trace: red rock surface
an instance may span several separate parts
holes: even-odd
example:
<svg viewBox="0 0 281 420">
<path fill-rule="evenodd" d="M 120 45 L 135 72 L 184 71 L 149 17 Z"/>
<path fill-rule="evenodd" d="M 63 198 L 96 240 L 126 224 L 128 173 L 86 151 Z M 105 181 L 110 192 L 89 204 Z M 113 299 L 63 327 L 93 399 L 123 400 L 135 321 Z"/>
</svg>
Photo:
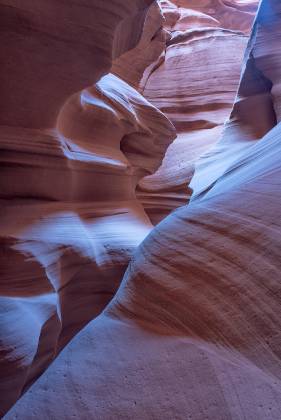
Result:
<svg viewBox="0 0 281 420">
<path fill-rule="evenodd" d="M 112 60 L 125 55 L 127 50 L 138 45 L 149 26 L 142 27 L 151 2 L 138 0 L 128 3 L 122 1 L 73 3 L 67 8 L 56 2 L 25 2 L 24 6 L 11 1 L 1 5 L 1 16 L 6 16 L 1 52 L 6 60 L 2 69 L 1 87 L 3 87 L 0 135 L 1 151 L 1 223 L 0 336 L 0 414 L 4 413 L 49 364 L 63 347 L 82 326 L 99 314 L 115 293 L 133 252 L 153 226 L 135 196 L 136 184 L 142 176 L 153 173 L 160 164 L 166 149 L 175 136 L 174 128 L 167 118 L 134 89 L 114 75 L 108 74 L 100 79 L 111 67 Z M 96 81 L 92 87 L 85 87 Z M 154 55 L 154 43 L 151 48 Z"/>
<path fill-rule="evenodd" d="M 144 73 L 150 69 L 158 59 L 166 47 L 166 40 L 169 36 L 169 33 L 163 28 L 164 21 L 164 17 L 158 3 L 153 3 L 148 10 L 144 23 L 142 33 L 139 41 L 135 48 L 128 50 L 113 61 L 111 71 L 113 73 L 132 86 L 141 91 L 143 82 L 141 80 L 145 77 Z"/>
<path fill-rule="evenodd" d="M 259 141 L 253 141 L 252 147 L 246 148 L 229 165 L 225 171 L 203 195 L 195 197 L 189 206 L 182 207 L 162 221 L 141 244 L 128 268 L 118 293 L 104 313 L 80 332 L 61 354 L 50 368 L 15 406 L 5 418 L 83 418 L 187 419 L 238 419 L 279 420 L 281 409 L 280 269 L 280 195 L 281 191 L 280 140 L 280 125 L 276 122 Z M 262 2 L 250 43 L 264 57 L 278 49 L 280 38 L 276 29 L 280 27 L 281 13 L 279 1 Z M 272 74 L 278 74 L 279 64 L 277 58 L 271 66 Z M 249 124 L 252 132 L 256 123 L 254 118 Z M 257 113 L 265 107 L 256 102 Z M 262 42 L 265 36 L 271 39 L 270 43 Z"/>
<path fill-rule="evenodd" d="M 4 416 L 4 420 L 15 419 L 157 419 L 170 420 L 237 419 L 280 420 L 281 404 L 281 314 L 280 261 L 281 229 L 280 98 L 279 91 L 280 77 L 281 5 L 279 0 L 262 0 L 243 63 L 238 94 L 221 140 L 198 165 L 193 182 L 194 194 L 190 204 L 177 209 L 154 228 L 137 249 L 116 295 L 104 311 L 73 338 L 44 373 Z M 46 191 L 40 181 L 45 173 L 28 178 L 21 201 L 15 189 L 1 201 L 6 205 L 1 223 L 3 235 L 9 254 L 3 254 L 2 262 L 7 264 L 7 277 L 1 277 L 0 331 L 4 365 L 1 369 L 1 406 L 3 413 L 48 363 L 58 340 L 58 323 L 71 318 L 71 312 L 77 310 L 73 320 L 84 315 L 96 293 L 88 292 L 89 305 L 77 297 L 86 283 L 85 292 L 97 267 L 112 266 L 111 279 L 116 277 L 116 266 L 129 249 L 117 249 L 119 237 L 114 228 L 137 241 L 135 230 L 138 225 L 141 233 L 151 225 L 134 197 L 134 188 L 140 177 L 157 166 L 174 132 L 168 120 L 133 88 L 113 75 L 106 75 L 93 86 L 71 96 L 61 110 L 55 129 L 44 130 L 3 128 L 0 139 L 14 157 L 19 153 L 19 138 L 29 159 L 35 143 L 44 153 L 44 160 L 38 151 L 32 162 L 35 169 L 43 161 L 50 174 L 56 170 Z M 120 181 L 118 185 L 126 198 L 125 222 L 122 226 L 124 208 L 116 208 L 115 169 Z M 26 195 L 31 187 L 45 191 L 40 201 Z M 23 178 L 21 160 L 5 165 Z M 64 287 L 72 274 L 78 289 Z M 114 210 L 104 205 L 105 199 L 114 196 Z M 237 10 L 251 10 L 246 2 L 239 1 Z M 72 175 L 60 184 L 58 173 Z M 131 188 L 125 188 L 122 179 L 125 172 Z M 92 260 L 82 268 L 81 255 Z M 93 163 L 93 179 L 85 168 Z M 50 283 L 54 289 L 61 284 L 60 293 L 49 291 Z M 96 195 L 95 206 L 89 198 L 91 190 Z M 101 133 L 105 142 L 102 148 L 99 142 Z M 55 208 L 60 218 L 53 217 Z M 203 133 L 216 127 L 201 129 Z M 42 270 L 47 262 L 49 270 Z M 106 184 L 103 176 L 110 177 Z M 114 263 L 107 266 L 108 258 Z"/>
<path fill-rule="evenodd" d="M 220 1 L 175 1 L 161 1 L 166 21 L 166 25 L 171 34 L 171 38 L 167 43 L 165 56 L 146 80 L 143 93 L 150 101 L 168 116 L 177 129 L 178 136 L 168 150 L 162 165 L 156 174 L 141 181 L 139 197 L 155 224 L 173 209 L 186 203 L 192 191 L 188 187 L 194 171 L 194 162 L 220 138 L 224 123 L 230 113 L 237 89 L 242 60 L 248 39 L 247 35 L 252 23 L 253 15 L 252 8 L 241 10 L 234 1 L 231 7 Z"/>
</svg>

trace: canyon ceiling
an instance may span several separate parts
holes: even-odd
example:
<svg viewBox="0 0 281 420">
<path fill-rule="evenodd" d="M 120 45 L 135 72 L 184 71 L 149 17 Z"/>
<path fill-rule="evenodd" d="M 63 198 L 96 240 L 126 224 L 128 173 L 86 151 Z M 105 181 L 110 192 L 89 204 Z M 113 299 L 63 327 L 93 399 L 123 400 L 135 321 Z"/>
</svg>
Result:
<svg viewBox="0 0 281 420">
<path fill-rule="evenodd" d="M 1 33 L 0 124 L 1 164 L 0 187 L 1 200 L 0 315 L 0 417 L 6 419 L 57 419 L 216 420 L 237 419 L 280 420 L 281 416 L 281 107 L 281 0 L 210 0 L 24 0 L 0 0 Z"/>
</svg>

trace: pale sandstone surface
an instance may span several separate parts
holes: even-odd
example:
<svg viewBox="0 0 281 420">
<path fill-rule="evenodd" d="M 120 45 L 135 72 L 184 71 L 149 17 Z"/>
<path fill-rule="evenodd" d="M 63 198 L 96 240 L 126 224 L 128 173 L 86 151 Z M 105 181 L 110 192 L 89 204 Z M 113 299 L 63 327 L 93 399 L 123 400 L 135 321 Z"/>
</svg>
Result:
<svg viewBox="0 0 281 420">
<path fill-rule="evenodd" d="M 140 177 L 153 172 L 160 164 L 167 146 L 174 137 L 174 128 L 164 115 L 146 101 L 138 92 L 113 75 L 106 75 L 94 86 L 70 98 L 59 115 L 56 137 L 47 134 L 22 131 L 2 130 L 2 147 L 8 152 L 1 157 L 6 166 L 6 180 L 11 174 L 11 162 L 19 164 L 12 172 L 16 182 L 3 185 L 2 194 L 1 236 L 3 249 L 1 266 L 2 270 L 1 287 L 2 349 L 9 353 L 1 360 L 2 382 L 1 397 L 4 401 L 19 395 L 23 388 L 31 383 L 78 330 L 101 311 L 115 293 L 133 252 L 153 227 L 135 196 L 136 183 Z M 24 162 L 27 167 L 22 166 L 22 152 L 26 153 Z M 7 326 L 7 311 L 12 320 Z M 22 179 L 30 181 L 26 186 Z M 32 144 L 36 138 L 36 147 Z"/>
<path fill-rule="evenodd" d="M 281 5 L 270 1 L 266 3 L 262 3 L 260 13 L 253 27 L 253 33 L 246 50 L 238 91 L 230 117 L 224 128 L 222 136 L 216 146 L 203 155 L 196 165 L 195 175 L 190 185 L 194 192 L 194 198 L 208 190 L 212 185 L 246 149 L 250 149 L 273 127 L 280 122 L 281 97 L 280 92 L 281 63 L 279 51 L 276 47 L 276 39 L 280 39 L 281 35 L 280 21 Z"/>
<path fill-rule="evenodd" d="M 139 247 L 127 270 L 116 296 L 102 314 L 81 331 L 63 351 L 51 366 L 5 417 L 5 419 L 29 418 L 130 419 L 238 419 L 279 420 L 281 409 L 281 319 L 280 282 L 281 208 L 280 204 L 281 184 L 281 127 L 276 120 L 257 142 L 254 138 L 251 147 L 241 150 L 215 182 L 187 206 L 181 207 L 155 227 Z M 253 31 L 250 43 L 253 47 L 262 46 L 263 57 L 278 50 L 281 37 L 275 29 L 281 26 L 280 0 L 262 1 L 255 27 L 260 34 L 259 39 Z M 277 75 L 281 66 L 276 58 L 271 67 L 272 74 Z M 257 116 L 264 107 L 264 102 L 255 101 Z M 256 118 L 249 120 L 249 132 L 255 132 Z M 235 154 L 235 140 L 228 145 Z M 271 39 L 271 43 L 261 42 L 267 35 Z M 237 120 L 237 127 L 243 131 L 243 123 Z M 258 79 L 252 86 L 259 86 Z"/>
<path fill-rule="evenodd" d="M 134 250 L 153 227 L 135 196 L 136 184 L 141 177 L 154 171 L 160 164 L 167 147 L 174 137 L 174 128 L 164 115 L 151 105 L 134 89 L 113 75 L 106 75 L 93 86 L 81 91 L 110 70 L 113 61 L 138 44 L 144 35 L 143 27 L 151 1 L 96 1 L 71 2 L 66 6 L 61 2 L 28 1 L 2 1 L 0 6 L 3 20 L 1 56 L 4 60 L 1 70 L 1 115 L 0 119 L 1 169 L 0 185 L 1 208 L 0 351 L 0 413 L 4 413 L 45 369 L 63 347 L 82 326 L 99 314 L 114 294 Z"/>
<path fill-rule="evenodd" d="M 145 178 L 140 184 L 139 196 L 154 223 L 160 220 L 172 210 L 187 201 L 191 191 L 188 185 L 194 172 L 194 163 L 197 158 L 212 147 L 220 139 L 225 120 L 229 117 L 238 86 L 242 60 L 253 18 L 253 7 L 258 2 L 251 2 L 252 8 L 240 10 L 234 1 L 231 7 L 220 1 L 203 1 L 189 2 L 164 0 L 161 4 L 166 21 L 165 26 L 171 34 L 171 39 L 167 41 L 167 46 L 164 58 L 156 65 L 145 82 L 143 93 L 150 101 L 169 117 L 177 129 L 178 137 L 167 151 L 164 162 L 155 175 Z"/>
<path fill-rule="evenodd" d="M 142 243 L 128 269 L 116 297 L 104 313 L 79 333 L 44 374 L 4 418 L 7 419 L 51 418 L 110 419 L 159 419 L 238 419 L 279 420 L 281 407 L 280 266 L 280 171 L 280 126 L 278 125 L 237 162 L 235 166 L 204 198 L 178 210 L 161 222 Z"/>
</svg>

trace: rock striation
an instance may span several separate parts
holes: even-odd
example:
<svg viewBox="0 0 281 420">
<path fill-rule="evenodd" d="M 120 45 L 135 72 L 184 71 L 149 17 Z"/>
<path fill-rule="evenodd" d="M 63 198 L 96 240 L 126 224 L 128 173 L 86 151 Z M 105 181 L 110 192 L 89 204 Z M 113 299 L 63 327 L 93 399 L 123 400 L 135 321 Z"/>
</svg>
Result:
<svg viewBox="0 0 281 420">
<path fill-rule="evenodd" d="M 112 62 L 111 72 L 125 81 L 131 86 L 142 92 L 144 83 L 150 73 L 150 70 L 155 66 L 166 47 L 166 41 L 169 37 L 169 33 L 163 26 L 165 21 L 162 10 L 157 2 L 153 2 L 146 15 L 141 36 L 136 46 L 118 57 Z"/>
<path fill-rule="evenodd" d="M 165 27 L 171 34 L 162 62 L 157 64 L 147 79 L 143 90 L 145 97 L 167 115 L 177 129 L 177 138 L 169 148 L 162 165 L 155 174 L 144 179 L 140 182 L 139 196 L 154 223 L 156 223 L 175 208 L 186 203 L 192 191 L 188 186 L 194 173 L 194 164 L 198 157 L 211 148 L 221 136 L 225 120 L 229 117 L 237 89 L 242 60 L 253 18 L 253 7 L 257 2 L 250 2 L 251 7 L 240 9 L 236 2 L 232 2 L 231 6 L 219 1 L 175 1 L 161 1 L 161 3 L 166 20 Z"/>
<path fill-rule="evenodd" d="M 4 418 L 13 419 L 85 418 L 186 419 L 200 420 L 207 418 L 222 420 L 244 418 L 263 420 L 279 420 L 281 409 L 281 360 L 280 241 L 281 221 L 280 204 L 281 182 L 280 147 L 281 128 L 278 118 L 280 60 L 278 54 L 280 41 L 281 9 L 279 0 L 261 1 L 248 49 L 257 60 L 252 68 L 246 53 L 241 76 L 240 97 L 246 88 L 243 84 L 246 76 L 251 80 L 245 102 L 255 106 L 256 115 L 275 112 L 275 119 L 266 119 L 267 129 L 251 112 L 247 121 L 247 132 L 262 135 L 251 139 L 251 146 L 242 149 L 201 193 L 196 195 L 189 205 L 180 208 L 157 225 L 138 248 L 128 268 L 115 298 L 101 315 L 85 327 L 62 352 L 52 365 Z M 244 133 L 242 113 L 235 113 L 234 133 Z M 261 92 L 261 72 L 272 84 L 270 101 L 265 91 L 269 84 L 265 83 Z M 229 148 L 236 154 L 236 139 L 229 141 Z M 232 131 L 231 125 L 227 125 L 224 133 Z M 221 155 L 217 155 L 217 166 L 221 163 Z M 267 59 L 272 61 L 268 68 Z"/>
<path fill-rule="evenodd" d="M 5 58 L 1 82 L 2 95 L 0 136 L 1 158 L 0 194 L 1 204 L 0 356 L 0 417 L 5 413 L 46 368 L 79 329 L 99 314 L 115 293 L 133 252 L 153 227 L 135 194 L 136 185 L 143 176 L 153 173 L 160 165 L 167 147 L 175 136 L 174 128 L 167 118 L 144 98 L 139 92 L 115 75 L 106 73 L 130 49 L 137 46 L 147 30 L 158 31 L 163 18 L 158 7 L 153 22 L 158 14 L 157 30 L 143 25 L 148 19 L 151 1 L 135 0 L 129 3 L 118 0 L 109 3 L 97 1 L 73 2 L 67 8 L 59 2 L 29 1 L 20 6 L 16 1 L 0 2 L 1 14 L 4 20 L 2 53 Z M 153 42 L 151 57 L 160 55 Z"/>
<path fill-rule="evenodd" d="M 280 70 L 278 53 L 275 47 L 273 36 L 280 37 L 280 28 L 272 16 L 276 11 L 276 6 L 272 11 L 272 4 L 261 4 L 260 19 L 256 21 L 253 27 L 253 35 L 247 47 L 244 60 L 242 73 L 236 98 L 229 119 L 225 125 L 220 139 L 215 146 L 202 156 L 196 164 L 195 174 L 190 185 L 193 189 L 195 196 L 204 194 L 210 187 L 231 165 L 239 156 L 244 154 L 247 149 L 251 149 L 256 143 L 280 121 Z M 273 28 L 268 30 L 270 24 Z"/>
</svg>

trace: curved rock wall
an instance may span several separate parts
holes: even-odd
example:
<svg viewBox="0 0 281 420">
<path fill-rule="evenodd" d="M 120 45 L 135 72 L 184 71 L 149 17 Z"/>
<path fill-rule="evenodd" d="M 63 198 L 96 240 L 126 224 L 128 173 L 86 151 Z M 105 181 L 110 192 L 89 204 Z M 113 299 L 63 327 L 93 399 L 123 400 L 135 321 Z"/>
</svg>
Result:
<svg viewBox="0 0 281 420">
<path fill-rule="evenodd" d="M 156 223 L 175 208 L 186 203 L 190 196 L 191 190 L 188 186 L 194 172 L 194 164 L 198 157 L 216 143 L 221 135 L 224 123 L 230 113 L 238 85 L 242 60 L 254 14 L 253 7 L 246 8 L 246 3 L 241 11 L 235 1 L 230 5 L 217 1 L 175 1 L 161 1 L 166 23 L 166 28 L 171 34 L 171 39 L 167 41 L 167 48 L 161 63 L 158 63 L 145 82 L 144 95 L 156 106 L 170 118 L 177 130 L 177 138 L 169 148 L 161 167 L 155 174 L 141 181 L 139 196 L 154 223 Z M 249 2 L 252 7 L 255 2 Z"/>
<path fill-rule="evenodd" d="M 17 0 L 1 0 L 1 56 L 2 60 L 0 109 L 1 109 L 0 125 L 16 126 L 43 129 L 54 127 L 59 110 L 67 98 L 72 94 L 95 82 L 104 74 L 109 72 L 113 59 L 137 44 L 142 33 L 142 28 L 148 6 L 154 1 L 150 0 L 135 0 L 128 2 L 124 0 L 113 0 L 109 2 L 100 0 L 84 0 L 80 2 L 70 0 L 67 8 L 64 1 L 27 0 L 22 3 Z"/>
<path fill-rule="evenodd" d="M 280 294 L 281 181 L 280 148 L 281 127 L 277 120 L 259 140 L 253 139 L 252 146 L 242 150 L 213 184 L 187 206 L 180 208 L 160 223 L 142 243 L 129 266 L 117 295 L 103 314 L 81 331 L 59 356 L 50 368 L 12 409 L 4 419 L 58 418 L 145 419 L 238 419 L 279 420 L 281 409 L 281 307 Z M 262 1 L 249 45 L 263 57 L 277 55 L 269 70 L 276 76 L 280 69 L 279 55 L 281 14 L 280 0 Z M 267 106 L 258 97 L 253 101 L 257 114 L 264 108 L 271 115 L 272 103 Z M 248 132 L 253 133 L 259 121 L 254 118 L 249 120 Z M 260 81 L 253 69 L 253 86 L 259 88 Z M 237 126 L 243 133 L 243 121 L 237 121 Z M 275 110 L 278 98 L 273 96 Z M 235 152 L 234 142 L 228 146 Z M 222 160 L 218 155 L 217 166 Z"/>
<path fill-rule="evenodd" d="M 115 293 L 133 252 L 153 226 L 135 196 L 136 183 L 145 175 L 153 173 L 160 164 L 166 149 L 175 136 L 174 128 L 167 118 L 128 84 L 112 74 L 99 78 L 110 70 L 112 59 L 121 64 L 129 49 L 138 46 L 148 29 L 153 34 L 159 30 L 162 20 L 159 8 L 155 7 L 152 29 L 148 24 L 151 1 L 136 0 L 129 2 L 118 0 L 110 2 L 97 1 L 72 2 L 66 7 L 61 2 L 29 1 L 20 6 L 16 1 L 0 2 L 4 24 L 2 34 L 4 64 L 1 82 L 1 125 L 0 129 L 1 161 L 0 193 L 1 203 L 0 357 L 0 416 L 6 411 L 46 368 L 79 329 L 100 313 Z M 151 42 L 151 60 L 159 55 L 159 45 Z M 150 35 L 145 42 L 149 48 Z"/>
<path fill-rule="evenodd" d="M 262 3 L 260 13 L 260 18 L 256 20 L 253 29 L 253 34 L 248 44 L 243 64 L 242 73 L 237 94 L 230 117 L 225 126 L 219 142 L 197 162 L 195 174 L 190 185 L 194 191 L 194 198 L 199 195 L 203 195 L 231 165 L 246 149 L 250 149 L 271 129 L 280 121 L 280 61 L 279 54 L 275 47 L 274 37 L 280 37 L 280 30 L 276 16 L 278 12 L 276 5 Z"/>
<path fill-rule="evenodd" d="M 135 48 L 128 50 L 113 61 L 112 65 L 111 72 L 119 77 L 138 90 L 142 92 L 142 81 L 145 75 L 158 59 L 160 57 L 166 46 L 166 40 L 169 34 L 163 27 L 164 19 L 161 8 L 157 2 L 154 2 L 150 7 L 146 15 L 141 36 Z"/>
</svg>

